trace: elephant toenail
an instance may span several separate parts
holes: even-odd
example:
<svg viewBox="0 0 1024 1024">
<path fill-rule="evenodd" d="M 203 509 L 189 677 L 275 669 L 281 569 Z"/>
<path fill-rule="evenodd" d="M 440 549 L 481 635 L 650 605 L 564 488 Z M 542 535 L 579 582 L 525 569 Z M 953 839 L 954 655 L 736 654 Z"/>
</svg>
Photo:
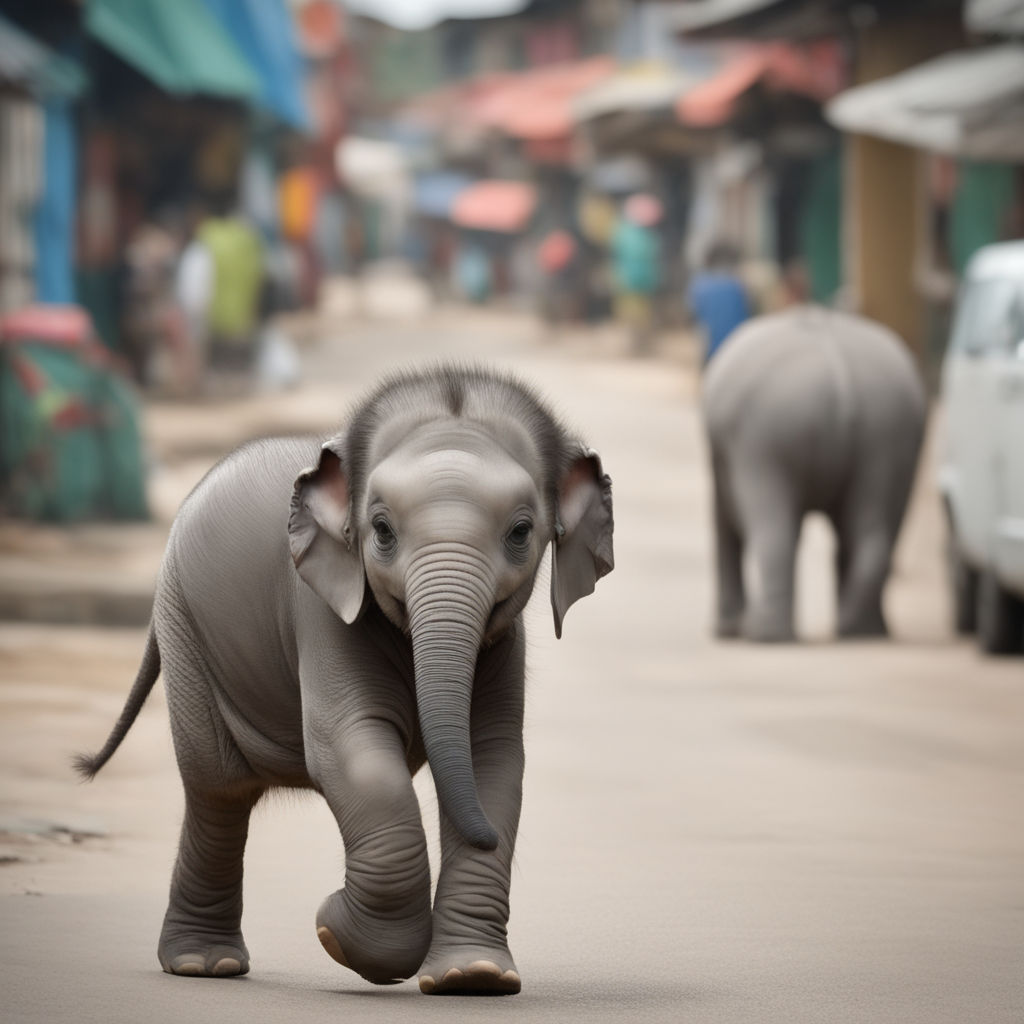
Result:
<svg viewBox="0 0 1024 1024">
<path fill-rule="evenodd" d="M 205 968 L 203 960 L 197 958 L 193 955 L 186 955 L 188 956 L 179 957 L 172 961 L 168 970 L 168 973 L 187 976 L 199 976 L 203 974 Z"/>
<path fill-rule="evenodd" d="M 478 960 L 468 965 L 467 969 L 470 974 L 485 975 L 491 975 L 497 978 L 501 976 L 502 972 L 498 965 L 491 961 L 483 960 Z"/>
<path fill-rule="evenodd" d="M 349 968 L 350 966 L 345 956 L 337 939 L 327 926 L 319 926 L 317 930 L 318 939 L 325 950 L 333 959 L 344 967 Z"/>
</svg>

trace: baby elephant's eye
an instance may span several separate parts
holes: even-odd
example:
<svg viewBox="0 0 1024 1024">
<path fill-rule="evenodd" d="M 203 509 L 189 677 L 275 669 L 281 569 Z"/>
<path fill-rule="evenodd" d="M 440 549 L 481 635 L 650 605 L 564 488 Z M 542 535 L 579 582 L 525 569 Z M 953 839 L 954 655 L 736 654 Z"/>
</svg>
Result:
<svg viewBox="0 0 1024 1024">
<path fill-rule="evenodd" d="M 511 550 L 516 553 L 521 553 L 528 547 L 533 531 L 533 524 L 527 520 L 520 520 L 510 529 L 506 537 L 506 542 Z"/>
<path fill-rule="evenodd" d="M 393 550 L 398 541 L 393 529 L 387 519 L 382 516 L 379 516 L 374 518 L 371 524 L 374 532 L 374 544 L 378 551 L 386 554 Z"/>
</svg>

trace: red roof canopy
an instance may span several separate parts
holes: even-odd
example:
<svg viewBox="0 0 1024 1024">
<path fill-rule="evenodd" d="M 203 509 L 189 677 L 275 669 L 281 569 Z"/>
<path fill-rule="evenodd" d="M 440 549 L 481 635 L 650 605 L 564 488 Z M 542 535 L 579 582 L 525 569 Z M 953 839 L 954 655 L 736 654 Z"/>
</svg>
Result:
<svg viewBox="0 0 1024 1024">
<path fill-rule="evenodd" d="M 616 66 L 613 57 L 599 56 L 580 61 L 543 66 L 518 72 L 505 72 L 482 75 L 463 83 L 438 89 L 419 98 L 406 107 L 406 115 L 440 125 L 456 119 L 461 125 L 484 130 L 495 130 L 523 140 L 551 140 L 569 138 L 574 126 L 570 107 L 574 97 L 612 74 Z"/>
<path fill-rule="evenodd" d="M 717 73 L 694 88 L 686 91 L 676 102 L 676 114 L 683 123 L 697 127 L 717 126 L 728 120 L 742 94 L 760 81 L 772 89 L 799 93 L 824 102 L 843 87 L 843 66 L 840 48 L 834 40 L 827 40 L 812 45 L 800 47 L 785 43 L 774 43 L 747 47 L 725 62 Z"/>
<path fill-rule="evenodd" d="M 458 195 L 452 206 L 451 220 L 461 227 L 515 234 L 526 227 L 536 205 L 536 191 L 532 185 L 518 181 L 486 180 L 470 186 Z"/>
<path fill-rule="evenodd" d="M 615 62 L 611 57 L 601 56 L 578 62 L 542 67 L 523 72 L 470 108 L 469 117 L 483 126 L 494 128 L 514 137 L 526 139 L 551 139 L 571 135 L 574 125 L 571 113 L 571 101 L 578 94 L 610 76 L 615 70 Z"/>
</svg>

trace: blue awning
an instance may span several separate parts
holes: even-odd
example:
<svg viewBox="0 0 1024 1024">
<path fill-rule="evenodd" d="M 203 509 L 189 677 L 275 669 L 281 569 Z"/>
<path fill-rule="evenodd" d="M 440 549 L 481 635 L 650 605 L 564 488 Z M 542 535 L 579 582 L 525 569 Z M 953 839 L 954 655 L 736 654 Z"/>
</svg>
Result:
<svg viewBox="0 0 1024 1024">
<path fill-rule="evenodd" d="M 284 0 L 85 0 L 85 25 L 88 32 L 163 89 L 175 95 L 205 95 L 226 97 L 250 102 L 299 129 L 309 129 L 310 121 L 302 95 L 303 66 L 297 47 L 292 20 Z"/>
<path fill-rule="evenodd" d="M 208 95 L 254 101 L 260 95 L 260 81 L 231 38 L 201 0 L 86 0 L 84 24 L 90 34 L 167 92 L 178 95 Z"/>
<path fill-rule="evenodd" d="M 238 47 L 257 73 L 260 81 L 259 102 L 261 106 L 295 128 L 309 131 L 311 122 L 303 94 L 303 63 L 299 51 L 293 22 L 283 0 L 204 0 L 206 6 Z"/>
</svg>

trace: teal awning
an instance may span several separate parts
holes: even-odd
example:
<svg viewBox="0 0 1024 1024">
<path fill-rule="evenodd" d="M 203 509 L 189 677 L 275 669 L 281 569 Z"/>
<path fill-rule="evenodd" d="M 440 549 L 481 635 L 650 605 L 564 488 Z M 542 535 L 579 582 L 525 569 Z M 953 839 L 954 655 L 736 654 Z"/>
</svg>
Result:
<svg viewBox="0 0 1024 1024">
<path fill-rule="evenodd" d="M 256 73 L 231 38 L 201 0 L 86 0 L 85 27 L 90 34 L 166 91 L 180 95 L 199 94 L 254 101 L 260 96 L 261 84 Z"/>
<path fill-rule="evenodd" d="M 85 76 L 78 64 L 67 58 L 58 55 L 0 15 L 0 80 L 11 81 L 43 97 L 72 99 L 80 95 L 85 85 Z"/>
</svg>

